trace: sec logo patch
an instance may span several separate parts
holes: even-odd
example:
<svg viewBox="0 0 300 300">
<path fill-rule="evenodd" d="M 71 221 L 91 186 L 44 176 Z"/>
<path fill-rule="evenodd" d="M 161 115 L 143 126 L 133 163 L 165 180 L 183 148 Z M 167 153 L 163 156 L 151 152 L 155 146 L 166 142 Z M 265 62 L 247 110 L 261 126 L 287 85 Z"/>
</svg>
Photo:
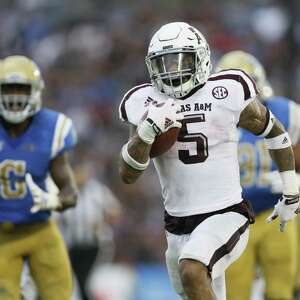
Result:
<svg viewBox="0 0 300 300">
<path fill-rule="evenodd" d="M 219 86 L 215 87 L 212 91 L 212 94 L 214 98 L 219 99 L 223 99 L 227 97 L 228 95 L 228 91 L 225 87 L 221 86 Z"/>
</svg>

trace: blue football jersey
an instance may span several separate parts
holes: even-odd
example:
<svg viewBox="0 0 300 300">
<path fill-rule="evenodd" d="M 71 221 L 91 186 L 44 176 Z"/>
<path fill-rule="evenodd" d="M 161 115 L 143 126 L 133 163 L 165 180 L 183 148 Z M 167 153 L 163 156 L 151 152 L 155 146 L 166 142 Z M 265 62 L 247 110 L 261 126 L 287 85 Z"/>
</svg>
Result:
<svg viewBox="0 0 300 300">
<path fill-rule="evenodd" d="M 61 113 L 44 108 L 37 113 L 33 118 L 29 127 L 22 135 L 17 138 L 11 138 L 0 123 L 0 223 L 7 222 L 17 224 L 33 223 L 43 221 L 48 219 L 50 215 L 50 211 L 43 211 L 32 214 L 30 210 L 33 204 L 32 196 L 25 183 L 25 174 L 30 173 L 35 183 L 44 190 L 47 190 L 46 182 L 49 175 L 49 168 L 51 160 L 73 147 L 76 143 L 76 134 L 71 120 Z"/>
<path fill-rule="evenodd" d="M 267 174 L 272 171 L 277 170 L 275 163 L 272 160 L 264 143 L 264 140 L 243 129 L 240 129 L 239 157 L 241 181 L 241 184 L 243 188 L 243 198 L 251 201 L 251 202 L 256 213 L 272 208 L 282 194 L 272 194 L 270 185 Z M 295 102 L 283 97 L 271 97 L 264 103 L 280 121 L 288 132 L 294 145 L 300 140 L 300 124 L 299 120 L 300 116 L 300 108 Z"/>
</svg>

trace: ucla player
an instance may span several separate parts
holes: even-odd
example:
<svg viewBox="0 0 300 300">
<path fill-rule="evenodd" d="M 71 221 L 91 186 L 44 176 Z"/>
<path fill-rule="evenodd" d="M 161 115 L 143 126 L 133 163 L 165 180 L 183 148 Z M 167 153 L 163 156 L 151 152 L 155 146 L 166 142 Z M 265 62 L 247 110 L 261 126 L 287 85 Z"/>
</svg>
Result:
<svg viewBox="0 0 300 300">
<path fill-rule="evenodd" d="M 262 269 L 266 284 L 266 298 L 270 300 L 281 299 L 288 300 L 292 299 L 293 285 L 297 264 L 297 226 L 293 220 L 284 234 L 280 233 L 275 224 L 268 224 L 264 221 L 270 213 L 274 204 L 278 201 L 281 192 L 279 174 L 269 155 L 262 139 L 250 134 L 247 130 L 240 129 L 239 157 L 241 177 L 241 184 L 243 188 L 243 197 L 251 202 L 257 215 L 256 221 L 251 230 L 248 244 L 244 253 L 228 270 L 226 274 L 227 282 L 228 300 L 249 300 L 256 269 L 258 262 Z M 264 105 L 269 108 L 280 121 L 288 132 L 294 145 L 299 144 L 300 134 L 300 107 L 292 101 L 284 97 L 272 95 L 272 89 L 266 79 L 265 71 L 256 58 L 246 52 L 238 51 L 233 51 L 224 55 L 217 64 L 217 71 L 232 68 L 241 69 L 251 75 L 256 82 L 261 91 L 260 98 Z M 300 152 L 294 147 L 296 169 L 300 169 Z"/>
<path fill-rule="evenodd" d="M 51 300 L 56 299 L 69 300 L 71 296 L 72 285 L 70 265 L 64 243 L 54 223 L 50 220 L 51 210 L 57 210 L 61 211 L 76 205 L 77 195 L 77 190 L 72 170 L 68 161 L 67 153 L 76 143 L 76 136 L 71 120 L 62 114 L 45 108 L 41 108 L 41 95 L 44 85 L 39 69 L 33 61 L 23 56 L 9 56 L 0 62 L 0 300 L 15 300 L 20 299 L 20 279 L 24 261 L 28 261 L 30 271 L 38 288 L 39 294 L 42 300 Z M 47 179 L 50 175 L 58 187 L 59 193 L 47 187 Z"/>
</svg>

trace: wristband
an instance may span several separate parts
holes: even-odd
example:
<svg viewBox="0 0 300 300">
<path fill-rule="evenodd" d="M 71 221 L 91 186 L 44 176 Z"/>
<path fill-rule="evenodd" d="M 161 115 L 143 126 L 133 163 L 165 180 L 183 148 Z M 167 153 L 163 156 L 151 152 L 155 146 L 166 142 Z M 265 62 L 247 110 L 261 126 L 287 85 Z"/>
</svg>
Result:
<svg viewBox="0 0 300 300">
<path fill-rule="evenodd" d="M 264 139 L 268 149 L 272 150 L 288 148 L 288 147 L 292 146 L 292 144 L 289 136 L 287 132 L 285 132 L 273 138 L 266 138 Z"/>
<path fill-rule="evenodd" d="M 150 162 L 150 158 L 147 159 L 149 160 L 145 163 L 141 163 L 137 161 L 133 158 L 132 158 L 128 152 L 128 143 L 126 143 L 122 148 L 121 154 L 124 161 L 130 166 L 134 169 L 140 171 L 144 171 L 148 166 Z"/>
<path fill-rule="evenodd" d="M 141 123 L 137 130 L 137 133 L 140 138 L 146 143 L 148 144 L 152 144 L 157 134 L 153 126 L 148 120 L 148 119 L 152 121 L 153 124 L 154 122 L 150 119 L 148 118 Z"/>
<path fill-rule="evenodd" d="M 299 187 L 297 175 L 296 176 L 295 170 L 291 170 L 287 171 L 279 172 L 283 185 L 283 194 L 286 195 L 295 195 L 299 194 Z"/>
</svg>

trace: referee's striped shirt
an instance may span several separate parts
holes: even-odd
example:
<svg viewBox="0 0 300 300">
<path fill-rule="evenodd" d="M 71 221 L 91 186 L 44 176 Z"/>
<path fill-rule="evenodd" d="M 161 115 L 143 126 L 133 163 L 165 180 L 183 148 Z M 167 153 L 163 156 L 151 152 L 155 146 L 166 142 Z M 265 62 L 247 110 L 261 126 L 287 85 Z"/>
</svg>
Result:
<svg viewBox="0 0 300 300">
<path fill-rule="evenodd" d="M 118 200 L 107 186 L 93 179 L 89 179 L 80 191 L 78 202 L 76 207 L 68 210 L 58 216 L 58 223 L 64 238 L 68 246 L 71 247 L 77 245 L 98 245 L 101 240 L 106 240 L 112 238 L 112 232 L 110 226 L 105 222 L 106 216 L 114 215 L 118 215 L 120 211 L 120 204 Z"/>
</svg>

